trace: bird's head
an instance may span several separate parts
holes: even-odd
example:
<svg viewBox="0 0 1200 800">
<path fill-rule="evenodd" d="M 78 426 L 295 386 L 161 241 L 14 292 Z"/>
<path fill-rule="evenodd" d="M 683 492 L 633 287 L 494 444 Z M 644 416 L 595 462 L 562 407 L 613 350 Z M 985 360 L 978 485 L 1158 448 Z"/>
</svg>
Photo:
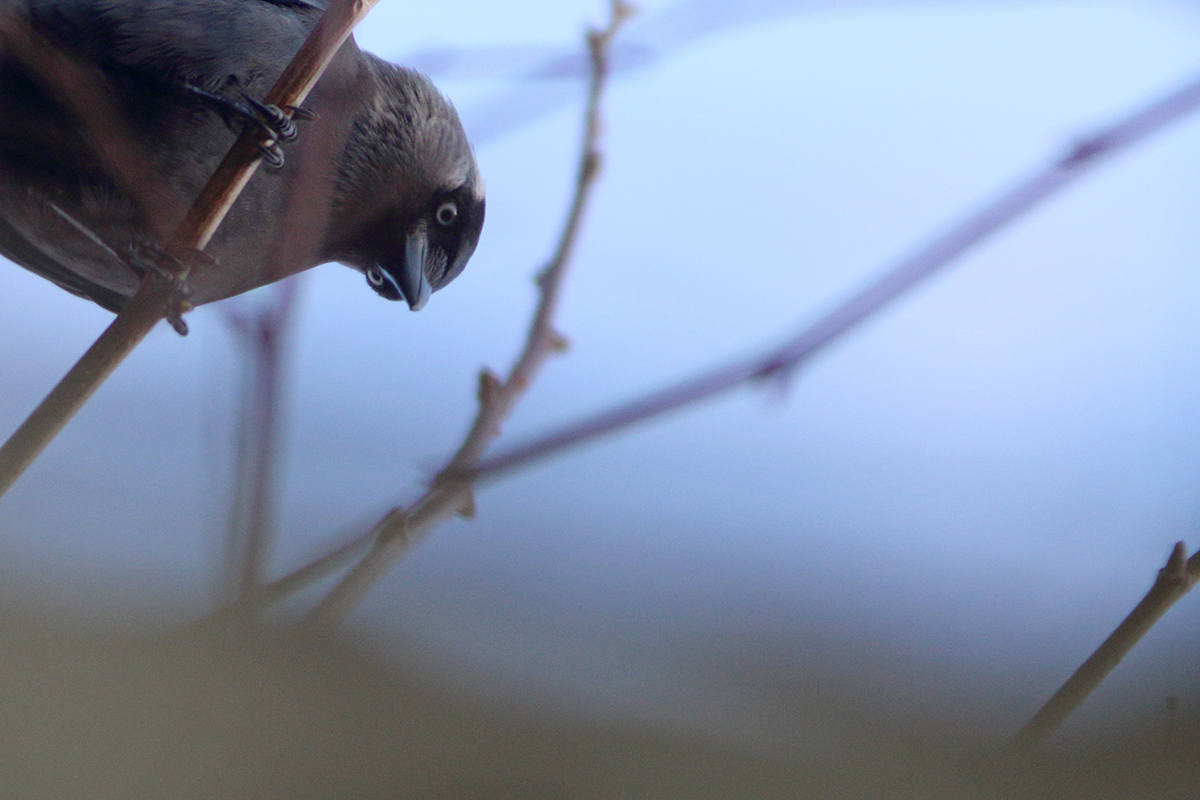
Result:
<svg viewBox="0 0 1200 800">
<path fill-rule="evenodd" d="M 459 276 L 476 248 L 484 220 L 485 192 L 475 159 L 453 105 L 422 75 L 367 56 L 378 90 L 374 99 L 353 121 L 340 171 L 332 225 L 331 257 L 362 270 L 371 288 L 389 300 L 405 300 L 413 312 L 423 307 L 432 293 Z"/>
</svg>

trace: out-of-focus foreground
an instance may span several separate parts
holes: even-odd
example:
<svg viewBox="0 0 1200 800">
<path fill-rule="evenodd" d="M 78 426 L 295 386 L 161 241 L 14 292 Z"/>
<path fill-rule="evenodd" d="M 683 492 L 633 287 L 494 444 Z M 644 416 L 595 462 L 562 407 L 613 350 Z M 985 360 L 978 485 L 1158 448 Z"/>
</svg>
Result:
<svg viewBox="0 0 1200 800">
<path fill-rule="evenodd" d="M 814 675 L 778 696 L 778 709 L 801 709 L 811 725 L 815 708 L 825 717 L 824 727 L 767 749 L 635 723 L 538 710 L 465 691 L 419 659 L 370 659 L 335 637 L 317 637 L 227 628 L 139 639 L 110 637 L 10 617 L 0 628 L 5 657 L 0 666 L 0 762 L 6 798 L 82 797 L 267 798 L 279 797 L 566 798 L 923 798 L 1177 798 L 1193 794 L 1200 755 L 1195 717 L 1179 718 L 1171 730 L 1071 749 L 1020 755 L 993 750 L 990 743 L 958 738 L 919 713 L 899 711 L 882 695 L 868 708 L 850 698 L 834 699 L 814 687 L 835 677 Z"/>
</svg>

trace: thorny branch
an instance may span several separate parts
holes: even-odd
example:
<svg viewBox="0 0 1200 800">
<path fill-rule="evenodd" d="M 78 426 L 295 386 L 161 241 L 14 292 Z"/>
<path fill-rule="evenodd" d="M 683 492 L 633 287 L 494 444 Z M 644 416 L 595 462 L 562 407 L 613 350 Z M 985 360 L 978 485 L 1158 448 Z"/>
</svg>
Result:
<svg viewBox="0 0 1200 800">
<path fill-rule="evenodd" d="M 434 480 L 431 487 L 408 509 L 397 508 L 385 516 L 368 535 L 375 545 L 311 613 L 308 621 L 319 624 L 335 624 L 355 608 L 389 570 L 437 525 L 455 515 L 471 516 L 474 512 L 471 481 L 464 478 L 478 462 L 488 445 L 500 434 L 500 428 L 550 355 L 565 350 L 567 340 L 552 327 L 562 285 L 600 166 L 601 101 L 609 73 L 608 62 L 610 43 L 634 9 L 621 0 L 612 0 L 608 25 L 602 30 L 589 32 L 587 41 L 591 60 L 591 77 L 586 105 L 582 149 L 572 203 L 554 254 L 537 278 L 540 296 L 523 350 L 504 381 L 485 368 L 479 377 L 478 412 L 461 446 Z"/>
<path fill-rule="evenodd" d="M 0 449 L 0 497 L 7 490 L 133 349 L 139 344 L 160 319 L 168 318 L 181 334 L 187 331 L 180 315 L 191 307 L 180 291 L 182 281 L 188 277 L 186 266 L 182 274 L 168 268 L 173 280 L 150 271 L 134 296 L 101 336 Z M 261 160 L 258 145 L 263 144 L 261 132 L 250 128 L 243 132 L 168 241 L 167 252 L 179 257 L 183 265 L 195 260 L 191 255 L 204 249 Z M 302 103 L 346 38 L 378 0 L 333 0 L 302 47 L 268 94 L 265 101 L 281 108 L 295 107 Z M 87 111 L 87 100 L 76 97 L 71 107 Z M 65 82 L 60 88 L 67 92 L 78 87 Z M 108 150 L 120 151 L 122 146 L 110 145 Z M 111 135 L 117 131 L 109 129 L 100 132 Z"/>
<path fill-rule="evenodd" d="M 1189 592 L 1200 579 L 1200 549 L 1189 560 L 1184 542 L 1177 542 L 1166 564 L 1159 572 L 1153 585 L 1147 594 L 1114 631 L 1030 720 L 1014 739 L 1013 744 L 1017 749 L 1028 749 L 1040 743 L 1052 734 L 1122 660 L 1173 604 Z"/>
</svg>

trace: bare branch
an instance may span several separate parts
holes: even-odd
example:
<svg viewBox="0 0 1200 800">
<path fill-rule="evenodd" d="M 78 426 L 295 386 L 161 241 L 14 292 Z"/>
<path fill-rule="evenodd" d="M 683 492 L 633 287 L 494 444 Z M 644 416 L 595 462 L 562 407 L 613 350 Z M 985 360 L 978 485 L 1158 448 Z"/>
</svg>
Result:
<svg viewBox="0 0 1200 800">
<path fill-rule="evenodd" d="M 1172 605 L 1189 592 L 1200 578 L 1200 549 L 1188 560 L 1185 542 L 1177 542 L 1165 566 L 1160 570 L 1152 587 L 1143 599 L 1114 631 L 1030 720 L 1014 739 L 1013 745 L 1021 750 L 1033 747 L 1049 737 L 1121 661 Z"/>
<path fill-rule="evenodd" d="M 931 275 L 1095 167 L 1105 157 L 1130 147 L 1200 107 L 1200 78 L 1077 144 L 1064 156 L 955 225 L 810 325 L 783 345 L 722 366 L 506 450 L 482 460 L 472 474 L 474 480 L 490 479 L 548 455 L 763 378 L 784 381 L 803 363 Z"/>
<path fill-rule="evenodd" d="M 369 548 L 377 536 L 377 527 L 368 527 L 368 523 L 360 523 L 347 528 L 358 533 L 340 539 L 340 544 L 282 578 L 261 584 L 250 597 L 240 596 L 233 598 L 233 602 L 185 626 L 184 629 L 204 628 L 232 620 L 246 621 L 258 611 L 285 600 L 312 586 L 343 568 L 353 559 Z"/>
<path fill-rule="evenodd" d="M 191 308 L 174 282 L 151 271 L 128 304 L 92 346 L 0 449 L 0 493 L 1 497 L 113 371 L 161 319 L 168 317 L 180 332 L 186 331 L 179 314 Z M 254 171 L 260 158 L 258 146 L 263 143 L 262 133 L 250 127 L 239 138 L 171 237 L 166 250 L 173 254 L 184 254 L 183 263 L 189 262 L 186 254 L 204 249 Z M 378 0 L 331 0 L 324 15 L 267 96 L 266 101 L 282 108 L 299 105 L 307 96 L 342 43 Z"/>
<path fill-rule="evenodd" d="M 167 307 L 157 282 L 147 282 L 142 285 L 133 301 L 112 323 L 0 449 L 0 497 L 4 494 L 24 471 L 132 350 L 164 316 Z"/>
<path fill-rule="evenodd" d="M 295 276 L 275 285 L 274 301 L 249 319 L 226 307 L 227 317 L 243 348 L 247 374 L 239 426 L 233 501 L 229 521 L 226 549 L 226 562 L 221 591 L 221 603 L 250 600 L 261 586 L 273 528 L 275 481 L 277 472 L 280 393 L 286 344 L 294 309 L 299 278 Z"/>
<path fill-rule="evenodd" d="M 347 615 L 408 552 L 438 525 L 456 515 L 470 516 L 474 509 L 470 480 L 462 479 L 475 465 L 551 354 L 565 350 L 565 339 L 552 327 L 565 275 L 600 166 L 601 99 L 608 79 L 608 56 L 611 41 L 632 12 L 632 8 L 619 0 L 613 0 L 607 27 L 588 34 L 591 69 L 580 160 L 570 209 L 552 258 L 536 277 L 540 295 L 522 352 L 503 381 L 486 369 L 480 374 L 477 414 L 461 446 L 434 480 L 431 488 L 406 511 L 398 508 L 383 518 L 371 533 L 375 546 L 311 613 L 308 621 L 319 624 L 334 624 Z"/>
</svg>

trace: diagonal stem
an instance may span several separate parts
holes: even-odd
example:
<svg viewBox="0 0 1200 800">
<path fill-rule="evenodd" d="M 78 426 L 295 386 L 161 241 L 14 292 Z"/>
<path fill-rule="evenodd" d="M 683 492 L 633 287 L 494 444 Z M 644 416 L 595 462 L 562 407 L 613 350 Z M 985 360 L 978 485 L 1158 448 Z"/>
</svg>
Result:
<svg viewBox="0 0 1200 800">
<path fill-rule="evenodd" d="M 145 280 L 134 298 L 9 439 L 0 448 L 0 497 L 4 494 L 16 480 L 124 359 L 164 316 L 171 298 L 171 290 L 163 280 Z"/>
<path fill-rule="evenodd" d="M 1178 542 L 1148 593 L 1114 631 L 1029 721 L 1012 741 L 1017 749 L 1028 749 L 1040 743 L 1056 731 L 1066 719 L 1122 660 L 1173 604 L 1189 592 L 1200 579 L 1200 549 L 1189 560 L 1184 542 Z"/>
</svg>

